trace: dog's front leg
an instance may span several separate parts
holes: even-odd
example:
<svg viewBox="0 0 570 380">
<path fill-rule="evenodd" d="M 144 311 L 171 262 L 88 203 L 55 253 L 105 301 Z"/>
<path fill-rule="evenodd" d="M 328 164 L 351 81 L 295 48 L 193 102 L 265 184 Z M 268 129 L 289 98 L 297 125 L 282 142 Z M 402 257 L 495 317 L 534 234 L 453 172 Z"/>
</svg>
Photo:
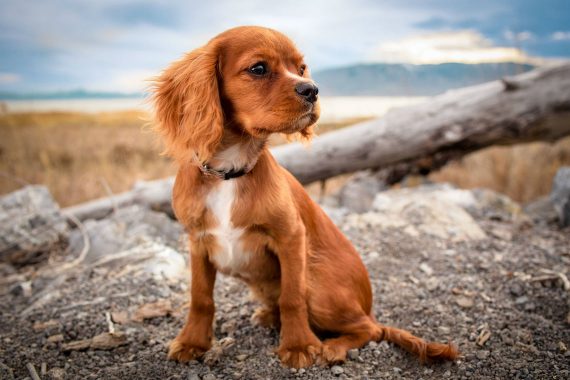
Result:
<svg viewBox="0 0 570 380">
<path fill-rule="evenodd" d="M 283 241 L 276 249 L 281 268 L 281 292 L 279 301 L 281 324 L 280 345 L 277 351 L 283 364 L 291 367 L 300 368 L 312 365 L 321 353 L 321 342 L 310 329 L 307 305 L 307 286 L 306 282 L 307 258 L 304 227 L 300 227 L 296 233 Z"/>
<path fill-rule="evenodd" d="M 213 334 L 212 327 L 215 309 L 213 297 L 213 292 L 216 274 L 216 269 L 209 260 L 207 251 L 203 246 L 203 244 L 191 244 L 191 303 L 187 322 L 176 338 L 171 342 L 168 355 L 169 359 L 185 362 L 202 357 L 211 347 Z"/>
</svg>

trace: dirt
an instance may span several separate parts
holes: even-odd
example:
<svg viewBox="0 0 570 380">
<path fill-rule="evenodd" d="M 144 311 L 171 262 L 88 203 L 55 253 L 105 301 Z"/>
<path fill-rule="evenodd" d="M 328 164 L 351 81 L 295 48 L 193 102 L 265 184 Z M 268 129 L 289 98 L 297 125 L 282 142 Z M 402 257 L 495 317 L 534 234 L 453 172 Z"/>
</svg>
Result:
<svg viewBox="0 0 570 380">
<path fill-rule="evenodd" d="M 218 340 L 229 337 L 209 366 L 202 362 L 180 364 L 166 360 L 167 344 L 183 325 L 188 290 L 186 284 L 156 280 L 149 275 L 120 276 L 103 269 L 80 271 L 67 277 L 57 292 L 40 307 L 24 317 L 22 313 L 29 304 L 29 289 L 15 286 L 0 293 L 0 379 L 31 377 L 27 364 L 31 363 L 42 378 L 65 379 L 312 379 L 570 379 L 570 292 L 554 274 L 540 270 L 568 273 L 570 266 L 570 229 L 562 230 L 552 226 L 520 225 L 493 217 L 477 221 L 490 238 L 481 241 L 454 243 L 424 236 L 413 238 L 395 229 L 382 231 L 367 227 L 357 228 L 347 225 L 341 226 L 360 251 L 369 271 L 375 294 L 374 311 L 382 323 L 407 329 L 426 339 L 455 342 L 463 355 L 457 362 L 420 364 L 417 359 L 400 349 L 385 343 L 371 343 L 357 351 L 351 351 L 346 364 L 332 367 L 315 367 L 299 370 L 283 368 L 273 351 L 278 343 L 278 332 L 253 326 L 249 320 L 256 304 L 248 299 L 247 289 L 235 280 L 219 276 L 216 286 L 216 336 Z M 106 345 L 85 346 L 83 351 L 62 349 L 69 343 L 94 337 L 110 332 L 106 312 L 113 316 L 115 333 L 126 336 L 126 340 L 105 350 Z M 46 284 L 39 278 L 32 280 L 32 296 L 41 291 Z M 34 276 L 31 268 L 21 268 L 24 277 Z M 157 302 L 162 306 L 156 310 L 145 305 Z M 141 315 L 141 308 L 150 312 L 146 317 Z"/>
</svg>

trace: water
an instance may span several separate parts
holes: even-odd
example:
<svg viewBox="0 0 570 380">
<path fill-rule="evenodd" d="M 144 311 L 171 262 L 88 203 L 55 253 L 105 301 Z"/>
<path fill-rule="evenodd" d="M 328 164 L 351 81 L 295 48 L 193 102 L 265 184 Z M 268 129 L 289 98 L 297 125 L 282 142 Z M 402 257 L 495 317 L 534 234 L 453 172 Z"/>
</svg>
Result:
<svg viewBox="0 0 570 380">
<path fill-rule="evenodd" d="M 321 97 L 321 121 L 326 122 L 343 120 L 352 118 L 367 117 L 378 117 L 384 115 L 389 109 L 416 104 L 425 101 L 426 97 L 395 97 L 373 96 L 354 96 L 350 97 Z M 58 111 L 95 113 L 131 110 L 140 110 L 147 111 L 152 108 L 148 102 L 140 98 L 122 98 L 118 99 L 88 99 L 44 100 L 25 100 L 3 101 L 6 112 L 43 112 Z"/>
</svg>

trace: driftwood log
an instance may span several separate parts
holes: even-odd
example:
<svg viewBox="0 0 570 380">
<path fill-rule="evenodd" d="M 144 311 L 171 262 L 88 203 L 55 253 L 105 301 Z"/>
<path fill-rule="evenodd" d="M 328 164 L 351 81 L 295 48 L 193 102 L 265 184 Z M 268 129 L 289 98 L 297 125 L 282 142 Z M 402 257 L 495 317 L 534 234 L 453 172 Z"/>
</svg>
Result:
<svg viewBox="0 0 570 380">
<path fill-rule="evenodd" d="M 272 151 L 277 160 L 304 184 L 359 170 L 385 168 L 391 172 L 388 179 L 389 183 L 396 182 L 404 176 L 415 171 L 425 172 L 440 167 L 450 160 L 458 158 L 470 152 L 493 145 L 506 145 L 532 141 L 553 141 L 570 134 L 570 62 L 540 68 L 527 73 L 480 85 L 451 91 L 434 97 L 422 104 L 391 110 L 384 117 L 325 134 L 314 139 L 310 147 L 297 143 L 274 147 Z M 103 217 L 117 207 L 134 203 L 141 203 L 155 209 L 170 211 L 172 177 L 164 180 L 152 181 L 140 184 L 131 191 L 69 208 L 63 210 L 81 219 Z"/>
</svg>

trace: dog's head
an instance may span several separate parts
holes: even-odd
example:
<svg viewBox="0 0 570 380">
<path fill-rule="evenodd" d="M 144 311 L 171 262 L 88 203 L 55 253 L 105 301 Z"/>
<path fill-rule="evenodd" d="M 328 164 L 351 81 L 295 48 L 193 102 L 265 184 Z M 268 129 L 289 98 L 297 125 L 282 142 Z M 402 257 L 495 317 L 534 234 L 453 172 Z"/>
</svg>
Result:
<svg viewBox="0 0 570 380">
<path fill-rule="evenodd" d="M 231 128 L 237 132 L 256 137 L 264 137 L 274 132 L 290 134 L 299 132 L 306 137 L 310 137 L 312 127 L 319 117 L 318 88 L 310 78 L 309 71 L 301 55 L 293 43 L 285 36 L 277 31 L 260 27 L 238 27 L 222 33 L 211 40 L 206 45 L 187 54 L 167 68 L 156 80 L 154 94 L 155 116 L 158 129 L 166 136 L 167 152 L 180 161 L 187 161 L 194 154 L 201 163 L 211 158 L 221 140 L 225 128 Z"/>
</svg>

